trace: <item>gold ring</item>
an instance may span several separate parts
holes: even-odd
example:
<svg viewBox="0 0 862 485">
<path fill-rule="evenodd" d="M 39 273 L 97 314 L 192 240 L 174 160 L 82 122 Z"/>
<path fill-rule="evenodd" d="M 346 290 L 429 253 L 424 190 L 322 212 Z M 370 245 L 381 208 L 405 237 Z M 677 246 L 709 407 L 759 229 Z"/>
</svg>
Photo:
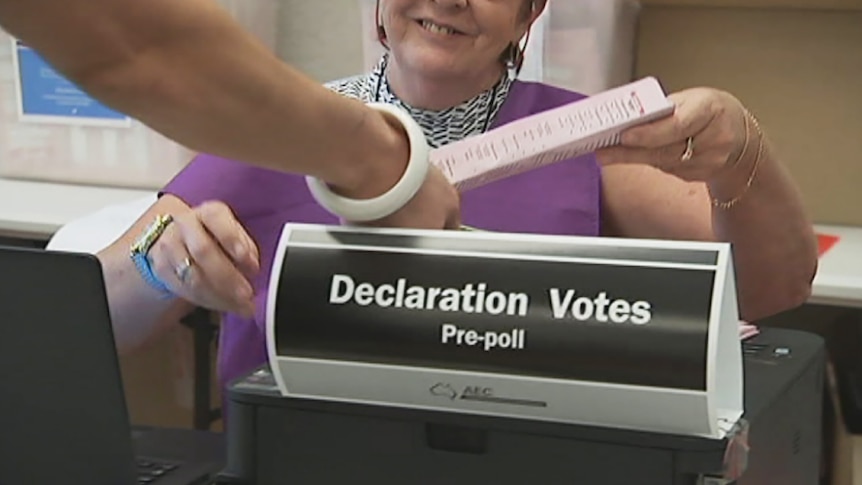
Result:
<svg viewBox="0 0 862 485">
<path fill-rule="evenodd" d="M 693 137 L 688 137 L 686 140 L 686 147 L 681 157 L 681 162 L 685 162 L 691 159 L 693 155 Z"/>
</svg>

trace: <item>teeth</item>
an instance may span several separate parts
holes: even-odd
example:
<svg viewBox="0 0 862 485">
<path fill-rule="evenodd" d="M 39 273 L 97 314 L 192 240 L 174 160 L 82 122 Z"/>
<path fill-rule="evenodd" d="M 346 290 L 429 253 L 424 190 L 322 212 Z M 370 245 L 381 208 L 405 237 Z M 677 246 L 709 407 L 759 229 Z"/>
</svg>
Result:
<svg viewBox="0 0 862 485">
<path fill-rule="evenodd" d="M 438 25 L 426 20 L 422 20 L 422 26 L 426 29 L 433 33 L 451 35 L 455 33 L 453 29 L 441 26 Z"/>
</svg>

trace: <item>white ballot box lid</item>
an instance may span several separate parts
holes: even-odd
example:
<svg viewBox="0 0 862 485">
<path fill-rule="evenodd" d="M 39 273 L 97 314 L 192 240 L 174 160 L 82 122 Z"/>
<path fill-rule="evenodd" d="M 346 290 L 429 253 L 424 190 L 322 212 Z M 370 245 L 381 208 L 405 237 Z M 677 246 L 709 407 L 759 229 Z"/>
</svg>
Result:
<svg viewBox="0 0 862 485">
<path fill-rule="evenodd" d="M 735 282 L 729 244 L 479 232 L 365 228 L 288 224 L 281 235 L 273 264 L 267 312 L 267 348 L 274 375 L 283 396 L 582 424 L 721 439 L 734 428 L 743 413 L 743 372 Z"/>
</svg>

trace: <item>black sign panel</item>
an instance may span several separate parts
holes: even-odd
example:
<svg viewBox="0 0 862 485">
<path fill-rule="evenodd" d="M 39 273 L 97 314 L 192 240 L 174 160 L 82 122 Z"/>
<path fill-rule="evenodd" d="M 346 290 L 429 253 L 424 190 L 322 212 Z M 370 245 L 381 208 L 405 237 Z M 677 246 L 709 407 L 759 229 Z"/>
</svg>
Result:
<svg viewBox="0 0 862 485">
<path fill-rule="evenodd" d="M 707 335 L 715 272 L 715 268 L 702 263 L 715 262 L 714 252 L 695 264 L 676 263 L 665 265 L 652 261 L 640 264 L 622 257 L 620 247 L 606 248 L 622 263 L 614 264 L 594 246 L 587 258 L 575 262 L 537 256 L 535 244 L 506 242 L 507 250 L 465 254 L 438 248 L 427 252 L 428 242 L 374 248 L 317 243 L 287 244 L 276 294 L 275 327 L 277 354 L 286 356 L 497 373 L 705 391 Z M 527 259 L 513 257 L 519 244 Z M 578 256 L 577 247 L 572 247 L 568 258 Z"/>
</svg>

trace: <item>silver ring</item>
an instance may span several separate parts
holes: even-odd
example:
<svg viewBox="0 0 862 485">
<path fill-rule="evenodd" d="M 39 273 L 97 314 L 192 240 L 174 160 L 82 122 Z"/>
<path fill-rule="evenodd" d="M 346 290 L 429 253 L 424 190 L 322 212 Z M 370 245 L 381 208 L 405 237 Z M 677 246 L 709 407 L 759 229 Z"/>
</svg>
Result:
<svg viewBox="0 0 862 485">
<path fill-rule="evenodd" d="M 176 276 L 180 282 L 185 283 L 188 277 L 191 267 L 191 262 L 190 258 L 186 257 L 180 264 L 175 267 L 174 271 Z"/>
<path fill-rule="evenodd" d="M 686 147 L 681 157 L 681 161 L 685 162 L 691 159 L 693 155 L 693 137 L 688 137 L 686 140 Z"/>
</svg>

